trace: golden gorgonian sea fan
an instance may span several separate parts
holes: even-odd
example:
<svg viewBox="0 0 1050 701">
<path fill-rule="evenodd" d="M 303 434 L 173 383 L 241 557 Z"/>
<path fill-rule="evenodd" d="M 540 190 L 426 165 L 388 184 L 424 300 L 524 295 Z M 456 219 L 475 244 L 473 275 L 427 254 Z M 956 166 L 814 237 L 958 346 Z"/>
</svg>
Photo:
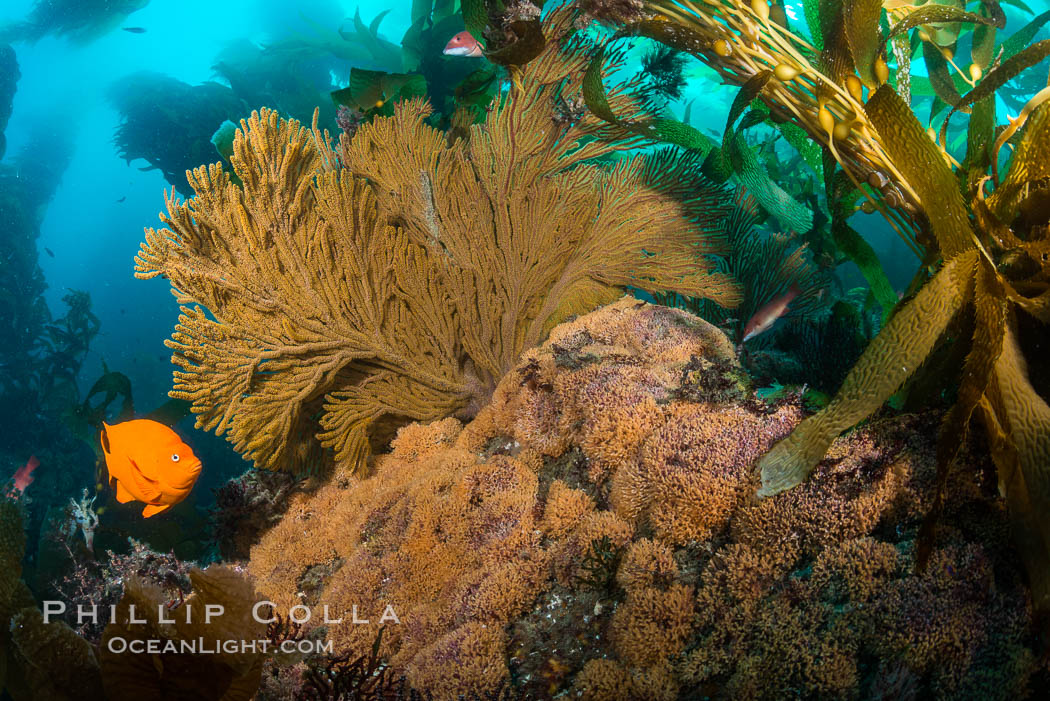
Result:
<svg viewBox="0 0 1050 701">
<path fill-rule="evenodd" d="M 188 178 L 197 195 L 184 203 L 169 195 L 164 230 L 149 229 L 135 265 L 138 278 L 168 277 L 182 312 L 170 345 L 177 365 L 172 396 L 191 400 L 198 426 L 225 435 L 239 452 L 261 468 L 308 472 L 324 466 L 328 448 L 343 469 L 354 470 L 404 422 L 473 413 L 525 348 L 539 343 L 554 324 L 617 298 L 627 285 L 736 304 L 740 296 L 734 284 L 706 264 L 732 198 L 697 175 L 693 160 L 631 158 L 600 166 L 594 160 L 637 145 L 638 138 L 588 115 L 572 117 L 589 56 L 577 42 L 549 41 L 543 54 L 520 70 L 509 95 L 493 104 L 485 120 L 457 139 L 425 123 L 431 108 L 420 98 L 400 103 L 392 117 L 378 117 L 341 142 L 338 157 L 327 135 L 264 109 L 242 122 L 230 159 L 241 186 L 218 164 L 196 169 Z M 569 32 L 569 14 L 556 11 L 544 24 L 548 38 Z M 610 98 L 626 113 L 636 104 L 626 86 Z"/>
</svg>

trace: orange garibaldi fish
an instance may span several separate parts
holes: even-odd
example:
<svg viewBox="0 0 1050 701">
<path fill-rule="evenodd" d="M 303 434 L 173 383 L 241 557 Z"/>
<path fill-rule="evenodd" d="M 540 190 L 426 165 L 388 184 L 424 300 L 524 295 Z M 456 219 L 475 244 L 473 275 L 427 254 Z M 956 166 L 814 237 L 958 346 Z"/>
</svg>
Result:
<svg viewBox="0 0 1050 701">
<path fill-rule="evenodd" d="M 146 503 L 142 515 L 146 518 L 166 510 L 186 497 L 192 489 L 201 471 L 201 461 L 173 430 L 166 425 L 147 419 L 138 419 L 110 426 L 104 423 L 100 438 L 107 466 L 110 486 L 115 490 L 118 502 L 123 503 L 135 500 Z"/>
</svg>

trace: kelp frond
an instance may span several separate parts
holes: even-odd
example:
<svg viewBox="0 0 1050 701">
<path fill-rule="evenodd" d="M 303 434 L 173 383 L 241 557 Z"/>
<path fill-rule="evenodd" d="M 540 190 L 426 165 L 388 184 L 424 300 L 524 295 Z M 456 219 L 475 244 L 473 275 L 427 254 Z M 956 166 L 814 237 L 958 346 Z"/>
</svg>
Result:
<svg viewBox="0 0 1050 701">
<path fill-rule="evenodd" d="M 911 301 L 897 312 L 869 345 L 846 377 L 837 394 L 823 410 L 805 420 L 786 438 L 778 443 L 759 462 L 762 480 L 759 496 L 769 496 L 795 486 L 807 477 L 839 434 L 871 415 L 896 391 L 927 357 L 952 318 L 962 310 L 972 293 L 972 280 L 977 258 L 975 251 L 967 251 L 948 261 Z"/>
</svg>

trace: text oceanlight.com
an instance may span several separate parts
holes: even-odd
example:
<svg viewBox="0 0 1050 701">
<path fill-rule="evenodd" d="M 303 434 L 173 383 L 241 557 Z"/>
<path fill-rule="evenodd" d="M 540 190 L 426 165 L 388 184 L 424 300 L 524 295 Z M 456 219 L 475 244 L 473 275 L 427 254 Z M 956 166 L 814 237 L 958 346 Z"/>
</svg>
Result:
<svg viewBox="0 0 1050 701">
<path fill-rule="evenodd" d="M 178 653 L 191 654 L 231 654 L 280 652 L 287 653 L 331 653 L 333 649 L 330 641 L 305 639 L 280 641 L 264 640 L 220 640 L 199 638 L 195 640 L 149 639 L 127 639 L 114 635 L 107 640 L 107 648 L 111 653 L 156 654 Z M 118 623 L 117 606 L 82 605 L 77 606 L 76 617 L 78 626 L 88 622 L 98 624 L 102 610 L 108 608 L 108 623 Z M 157 606 L 157 617 L 154 623 L 161 624 L 192 623 L 195 607 L 185 606 L 174 611 L 162 604 Z M 320 624 L 333 625 L 344 623 L 355 625 L 371 624 L 373 620 L 360 614 L 356 605 L 352 606 L 346 617 L 333 618 L 327 604 L 321 607 Z M 265 614 L 277 610 L 271 601 L 259 601 L 252 607 L 252 618 L 259 624 L 278 623 L 279 617 Z M 315 614 L 310 607 L 300 604 L 289 608 L 287 620 L 297 624 L 309 623 Z M 63 601 L 44 601 L 43 611 L 45 624 L 50 622 L 51 618 L 66 613 L 67 607 Z M 206 626 L 225 614 L 224 606 L 217 604 L 205 604 L 203 608 L 203 622 Z M 126 618 L 121 623 L 131 625 L 149 623 L 134 604 L 129 604 Z M 374 621 L 380 625 L 401 623 L 392 606 L 387 605 L 379 618 Z"/>
<path fill-rule="evenodd" d="M 313 654 L 335 653 L 332 641 L 306 639 L 298 640 L 287 640 L 276 643 L 269 640 L 233 640 L 217 641 L 200 638 L 193 640 L 147 639 L 149 640 L 135 639 L 129 640 L 115 635 L 107 640 L 107 649 L 112 653 L 119 654 L 127 652 L 134 654 L 169 654 L 173 653 L 190 654 L 266 654 L 270 652 Z"/>
</svg>

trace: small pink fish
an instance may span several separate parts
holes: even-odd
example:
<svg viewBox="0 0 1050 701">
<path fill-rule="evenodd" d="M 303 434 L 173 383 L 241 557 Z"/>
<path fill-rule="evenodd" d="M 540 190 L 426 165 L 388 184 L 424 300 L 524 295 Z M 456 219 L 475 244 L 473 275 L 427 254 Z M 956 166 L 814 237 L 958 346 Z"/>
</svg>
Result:
<svg viewBox="0 0 1050 701">
<path fill-rule="evenodd" d="M 29 459 L 25 465 L 17 469 L 14 476 L 14 485 L 7 491 L 7 496 L 13 498 L 17 498 L 23 494 L 25 490 L 34 480 L 32 473 L 39 465 L 39 461 L 34 454 Z"/>
<path fill-rule="evenodd" d="M 786 312 L 789 305 L 801 292 L 797 285 L 792 284 L 788 291 L 770 301 L 754 313 L 745 326 L 741 344 L 769 329 Z"/>
<path fill-rule="evenodd" d="M 443 54 L 452 56 L 471 57 L 482 57 L 484 49 L 480 43 L 466 30 L 460 32 L 451 38 L 443 50 Z"/>
</svg>

